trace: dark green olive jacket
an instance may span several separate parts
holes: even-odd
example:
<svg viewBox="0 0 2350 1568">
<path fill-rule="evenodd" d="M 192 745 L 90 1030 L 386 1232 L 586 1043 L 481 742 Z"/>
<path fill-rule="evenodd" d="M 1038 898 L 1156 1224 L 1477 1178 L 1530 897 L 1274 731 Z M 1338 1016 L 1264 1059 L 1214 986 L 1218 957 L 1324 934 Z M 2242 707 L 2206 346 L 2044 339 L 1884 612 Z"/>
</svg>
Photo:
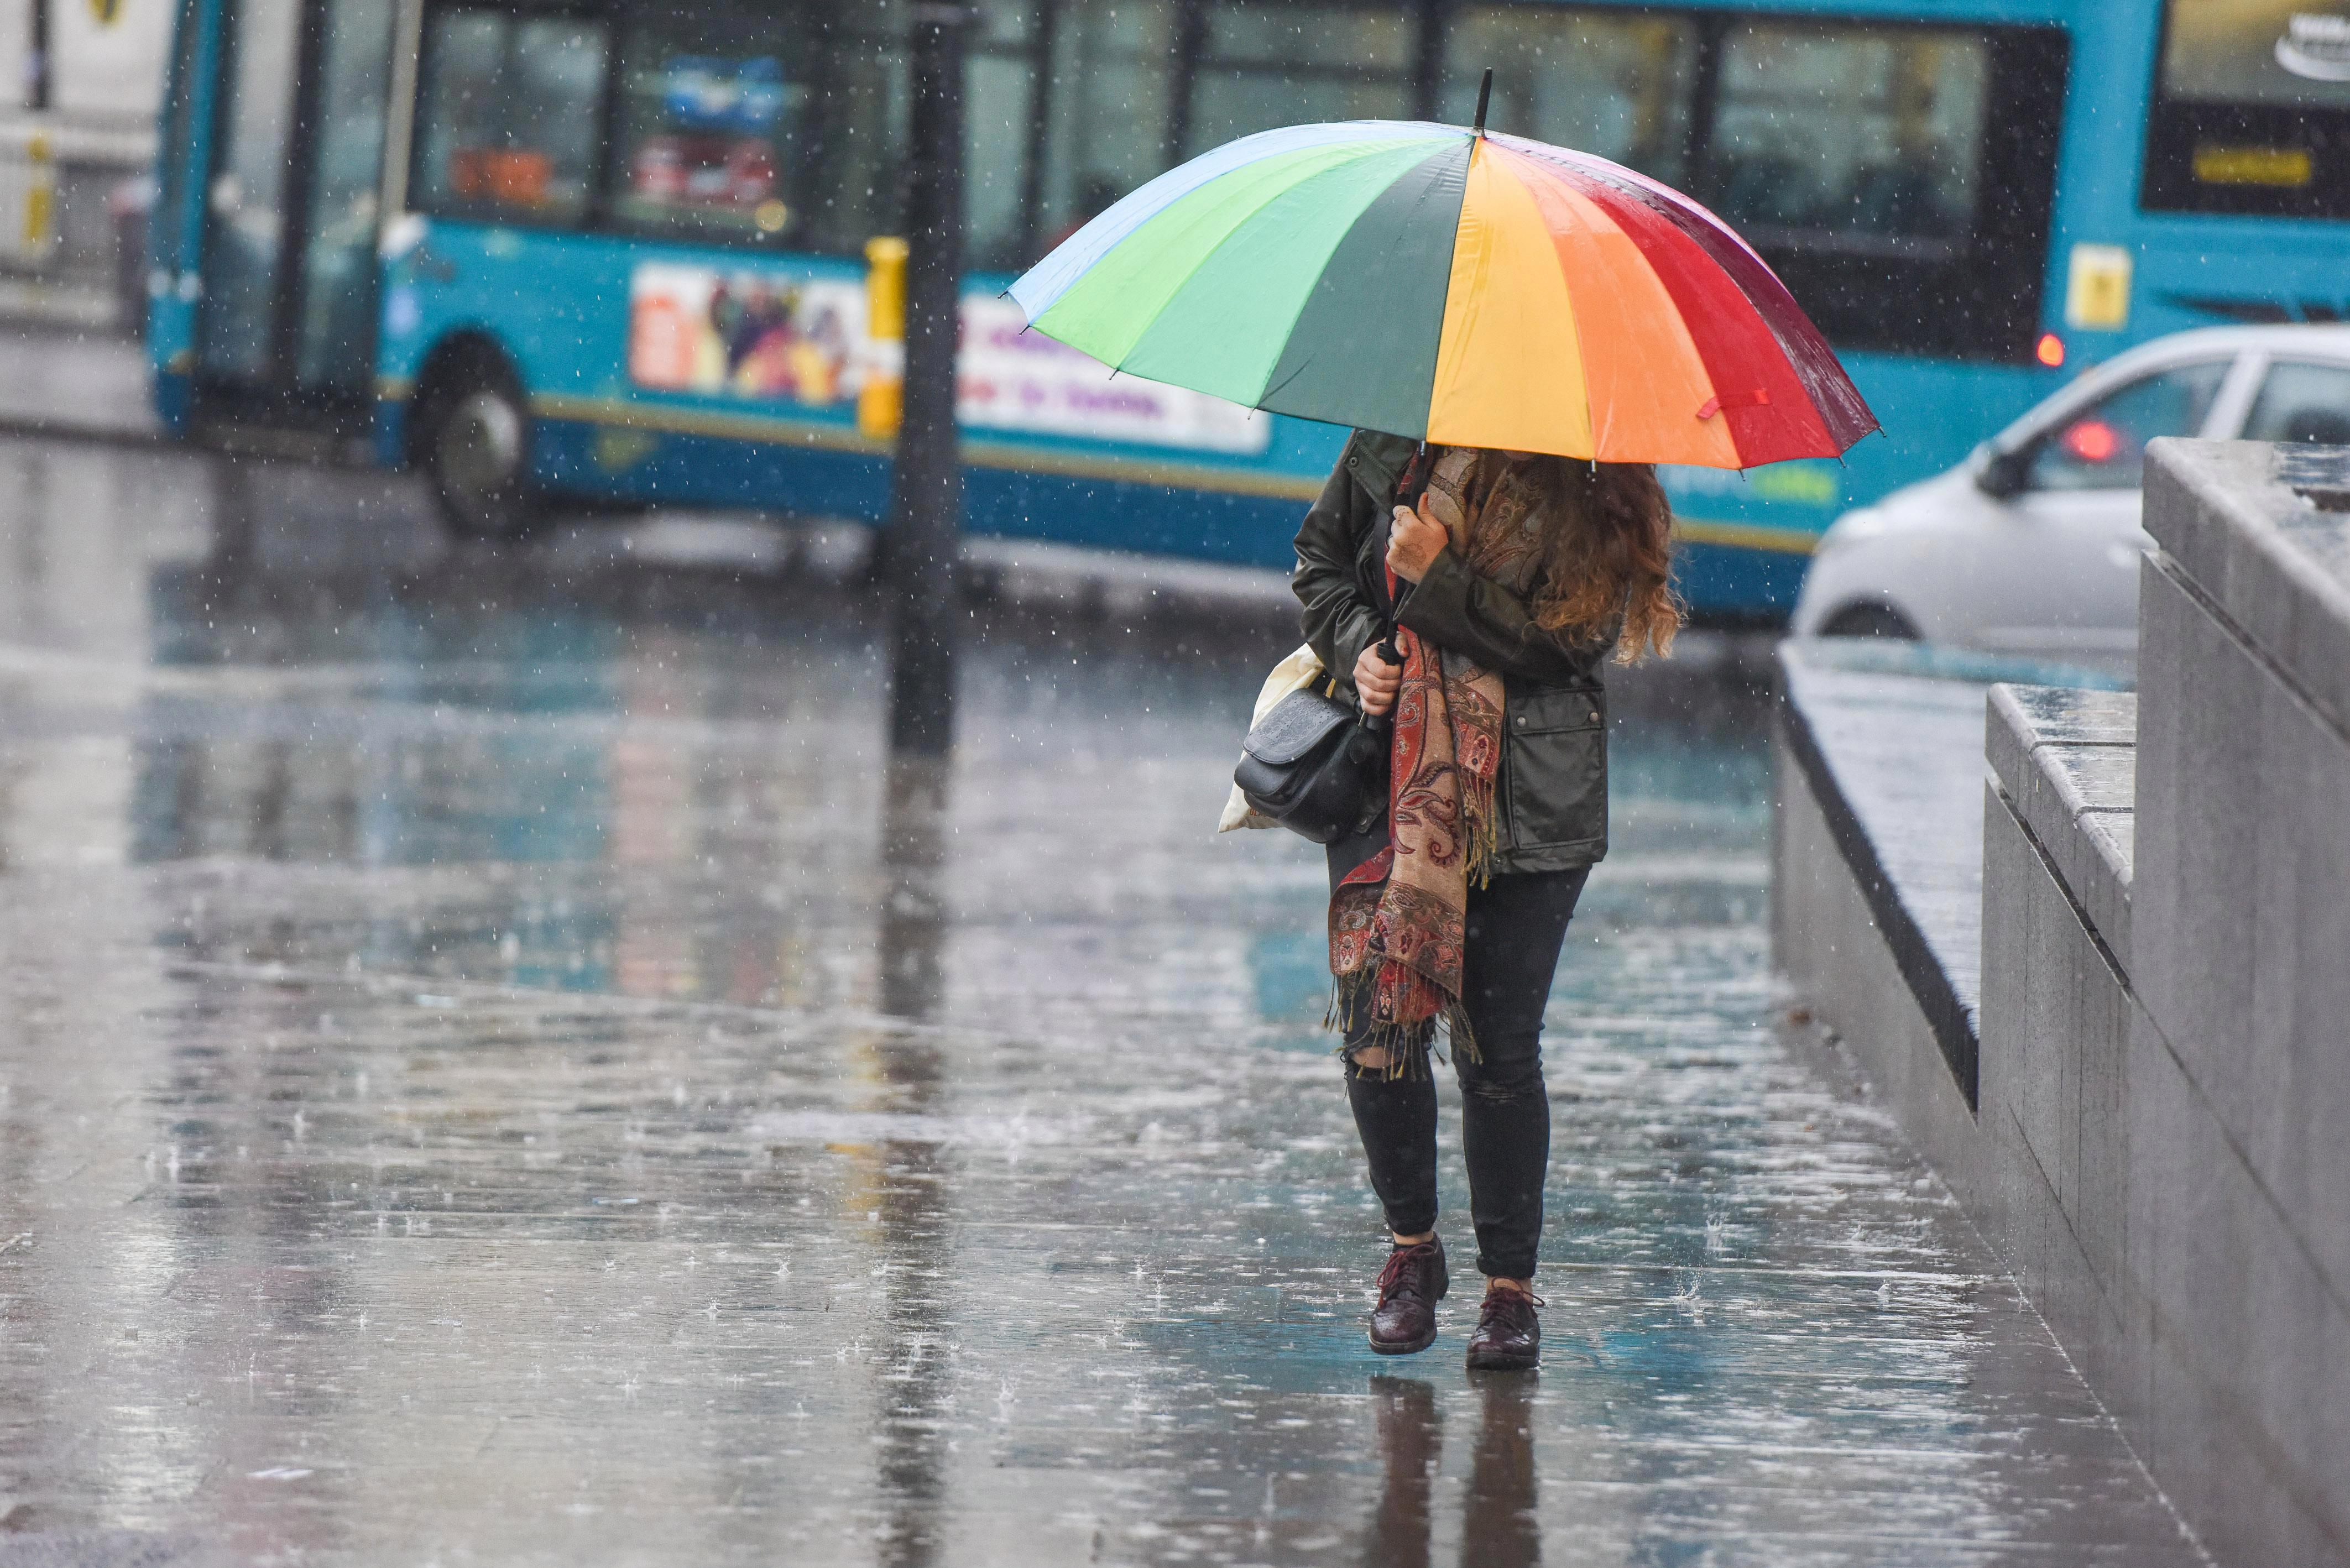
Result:
<svg viewBox="0 0 2350 1568">
<path fill-rule="evenodd" d="M 1503 677 L 1505 738 L 1495 800 L 1501 819 L 1497 873 L 1565 870 L 1602 859 L 1607 848 L 1607 708 L 1600 673 L 1616 639 L 1574 641 L 1538 628 L 1524 599 L 1473 571 L 1448 547 L 1407 598 L 1400 623 L 1445 649 L 1463 655 Z M 1297 534 L 1294 588 L 1301 602 L 1304 636 L 1347 698 L 1357 659 L 1383 634 L 1384 572 L 1394 486 L 1418 444 L 1408 439 L 1357 431 Z"/>
</svg>

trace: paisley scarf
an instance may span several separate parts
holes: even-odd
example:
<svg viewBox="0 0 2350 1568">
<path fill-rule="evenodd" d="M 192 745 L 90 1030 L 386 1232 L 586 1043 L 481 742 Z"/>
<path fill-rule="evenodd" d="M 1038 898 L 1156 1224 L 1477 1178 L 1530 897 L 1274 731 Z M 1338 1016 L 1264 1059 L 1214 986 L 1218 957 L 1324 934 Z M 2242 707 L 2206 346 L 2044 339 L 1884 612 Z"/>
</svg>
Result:
<svg viewBox="0 0 2350 1568">
<path fill-rule="evenodd" d="M 1501 676 L 1399 628 L 1396 646 L 1405 658 L 1392 722 L 1388 845 L 1344 878 L 1333 897 L 1330 912 L 1330 960 L 1335 983 L 1332 1022 L 1347 1031 L 1365 1019 L 1371 1025 L 1363 1044 L 1388 1046 L 1389 1075 L 1419 1071 L 1430 1027 L 1442 1021 L 1457 1048 L 1477 1057 L 1461 1002 L 1466 893 L 1488 879 L 1500 840 L 1493 797 L 1502 746 L 1504 692 Z M 1543 561 L 1544 508 L 1520 464 L 1452 447 L 1436 456 L 1421 511 L 1445 527 L 1470 571 L 1529 597 Z"/>
</svg>

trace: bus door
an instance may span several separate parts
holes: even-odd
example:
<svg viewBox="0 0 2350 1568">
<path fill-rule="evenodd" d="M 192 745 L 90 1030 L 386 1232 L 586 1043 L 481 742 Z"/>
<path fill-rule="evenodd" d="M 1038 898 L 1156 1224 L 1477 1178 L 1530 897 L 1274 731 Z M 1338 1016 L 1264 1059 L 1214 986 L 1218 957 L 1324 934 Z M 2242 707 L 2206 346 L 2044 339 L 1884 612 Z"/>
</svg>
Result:
<svg viewBox="0 0 2350 1568">
<path fill-rule="evenodd" d="M 198 396 L 221 412 L 297 423 L 328 422 L 362 411 L 370 394 L 376 346 L 376 260 L 386 118 L 398 0 L 230 0 L 204 210 L 203 292 L 196 338 Z"/>
</svg>

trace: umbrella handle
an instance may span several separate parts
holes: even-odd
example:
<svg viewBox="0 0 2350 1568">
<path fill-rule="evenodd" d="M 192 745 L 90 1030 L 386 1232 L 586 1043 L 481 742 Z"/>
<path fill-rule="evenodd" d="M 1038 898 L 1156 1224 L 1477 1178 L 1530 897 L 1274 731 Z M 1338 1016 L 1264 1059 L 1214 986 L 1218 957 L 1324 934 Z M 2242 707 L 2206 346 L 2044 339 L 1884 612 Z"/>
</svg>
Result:
<svg viewBox="0 0 2350 1568">
<path fill-rule="evenodd" d="M 1429 443 L 1422 440 L 1398 483 L 1395 504 L 1410 506 L 1415 512 L 1425 500 L 1425 487 L 1434 463 Z M 1393 598 L 1386 636 L 1378 645 L 1383 658 L 1391 665 L 1404 662 L 1394 640 L 1397 621 L 1404 606 L 1418 584 L 1405 583 L 1400 594 Z"/>
<path fill-rule="evenodd" d="M 1392 611 L 1388 619 L 1386 635 L 1377 646 L 1382 659 L 1390 665 L 1402 665 L 1404 659 L 1396 643 L 1396 635 L 1401 612 L 1409 600 L 1418 585 L 1414 583 L 1405 583 L 1400 594 L 1395 597 Z"/>
<path fill-rule="evenodd" d="M 1389 618 L 1386 634 L 1379 642 L 1374 645 L 1382 659 L 1391 666 L 1399 666 L 1406 662 L 1396 643 L 1397 618 L 1418 585 L 1409 583 L 1395 602 L 1395 614 Z M 1392 706 L 1388 713 L 1378 715 L 1362 714 L 1361 722 L 1375 733 L 1384 733 L 1388 728 L 1393 711 Z"/>
<path fill-rule="evenodd" d="M 1383 660 L 1393 667 L 1406 662 L 1395 641 L 1399 614 L 1418 585 L 1407 582 L 1393 598 L 1383 638 L 1375 646 Z M 1425 482 L 1430 462 L 1430 447 L 1423 440 L 1398 485 L 1399 494 L 1408 494 Z M 1383 735 L 1388 729 L 1393 709 L 1388 714 L 1373 716 L 1364 712 L 1360 719 L 1366 729 Z M 1487 74 L 1490 87 L 1490 69 Z"/>
<path fill-rule="evenodd" d="M 1483 71 L 1477 101 L 1472 134 L 1481 138 L 1485 134 L 1488 107 L 1495 72 L 1489 67 Z"/>
</svg>

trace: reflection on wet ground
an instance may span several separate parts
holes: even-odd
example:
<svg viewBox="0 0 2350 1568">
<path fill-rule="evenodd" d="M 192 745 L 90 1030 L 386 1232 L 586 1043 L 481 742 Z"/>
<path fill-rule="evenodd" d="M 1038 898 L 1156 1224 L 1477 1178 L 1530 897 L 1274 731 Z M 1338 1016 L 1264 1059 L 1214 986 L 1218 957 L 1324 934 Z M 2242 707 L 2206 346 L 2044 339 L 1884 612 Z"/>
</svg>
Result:
<svg viewBox="0 0 2350 1568">
<path fill-rule="evenodd" d="M 870 599 L 825 574 L 648 564 L 577 543 L 449 554 L 403 492 L 369 478 L 16 444 L 0 449 L 0 1558 L 98 1562 L 1800 1563 L 2192 1561 L 2165 1510 L 2048 1335 L 1880 1117 L 1816 1080 L 1775 1037 L 1765 930 L 1763 697 L 1738 682 L 1665 670 L 1618 686 L 1617 851 L 1590 886 L 1548 1016 L 1557 1133 L 1543 1273 L 1548 1356 L 1539 1377 L 1468 1378 L 1458 1361 L 1473 1303 L 1457 1293 L 1436 1350 L 1399 1363 L 1370 1356 L 1359 1328 L 1378 1234 L 1325 1037 L 1319 862 L 1285 836 L 1210 836 L 1249 697 L 1280 640 L 1263 623 L 974 611 L 958 762 L 947 776 L 887 765 Z"/>
</svg>

